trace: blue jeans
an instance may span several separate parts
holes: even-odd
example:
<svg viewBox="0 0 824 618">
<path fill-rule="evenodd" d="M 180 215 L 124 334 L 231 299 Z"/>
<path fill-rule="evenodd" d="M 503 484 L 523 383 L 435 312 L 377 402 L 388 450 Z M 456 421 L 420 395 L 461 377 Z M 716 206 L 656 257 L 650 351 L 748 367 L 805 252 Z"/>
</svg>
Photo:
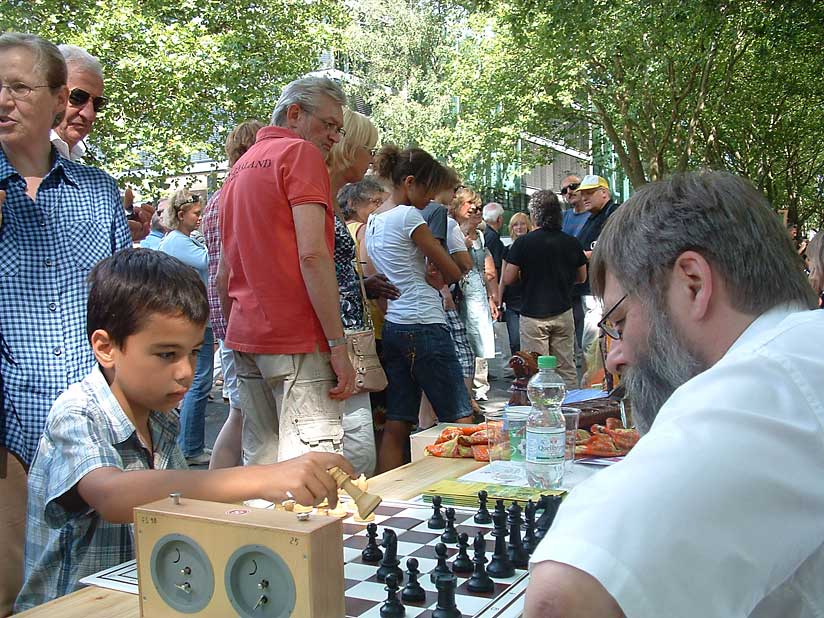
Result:
<svg viewBox="0 0 824 618">
<path fill-rule="evenodd" d="M 520 313 L 513 309 L 507 308 L 504 314 L 505 323 L 506 322 L 510 345 L 510 351 L 512 355 L 520 351 Z"/>
<path fill-rule="evenodd" d="M 214 341 L 212 327 L 206 327 L 204 335 L 204 340 L 198 358 L 193 383 L 183 400 L 180 411 L 180 433 L 178 437 L 178 444 L 186 458 L 199 455 L 205 448 L 205 415 L 208 396 L 212 386 L 213 372 Z"/>
<path fill-rule="evenodd" d="M 453 422 L 472 414 L 461 367 L 458 361 L 449 329 L 445 324 L 396 324 L 385 320 L 383 330 L 384 368 L 388 378 L 386 419 L 416 423 L 420 406 L 421 392 L 425 392 L 441 422 Z"/>
</svg>

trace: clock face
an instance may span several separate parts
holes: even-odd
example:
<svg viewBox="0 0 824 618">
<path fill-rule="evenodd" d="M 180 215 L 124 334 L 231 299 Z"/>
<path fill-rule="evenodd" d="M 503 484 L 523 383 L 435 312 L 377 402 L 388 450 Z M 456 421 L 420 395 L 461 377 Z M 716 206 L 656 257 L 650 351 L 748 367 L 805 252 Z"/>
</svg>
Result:
<svg viewBox="0 0 824 618">
<path fill-rule="evenodd" d="M 200 546 L 192 539 L 183 534 L 169 534 L 158 540 L 153 549 L 150 561 L 150 569 L 154 586 L 163 600 L 172 608 L 182 613 L 196 613 L 204 610 L 212 598 L 215 583 L 213 569 L 207 556 Z"/>
<path fill-rule="evenodd" d="M 268 547 L 260 545 L 247 545 L 237 549 L 230 557 L 227 563 L 225 573 L 225 589 L 230 602 L 241 618 L 286 618 L 292 615 L 296 601 L 296 587 L 291 571 L 283 559 Z"/>
</svg>

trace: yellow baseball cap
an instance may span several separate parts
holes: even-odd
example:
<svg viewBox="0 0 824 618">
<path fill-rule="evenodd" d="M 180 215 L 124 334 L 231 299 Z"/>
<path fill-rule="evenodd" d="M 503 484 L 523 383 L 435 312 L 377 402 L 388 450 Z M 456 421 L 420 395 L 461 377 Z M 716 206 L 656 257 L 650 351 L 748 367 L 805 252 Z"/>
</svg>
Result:
<svg viewBox="0 0 824 618">
<path fill-rule="evenodd" d="M 597 175 L 586 175 L 578 187 L 578 191 L 598 188 L 599 187 L 603 187 L 609 191 L 609 182 L 604 178 Z"/>
</svg>

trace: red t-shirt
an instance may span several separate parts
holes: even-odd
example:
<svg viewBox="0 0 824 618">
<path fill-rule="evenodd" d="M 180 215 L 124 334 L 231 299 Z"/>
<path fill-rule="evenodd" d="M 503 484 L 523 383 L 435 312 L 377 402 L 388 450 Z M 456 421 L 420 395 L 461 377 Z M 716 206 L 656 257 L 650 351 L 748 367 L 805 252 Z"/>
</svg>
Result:
<svg viewBox="0 0 824 618">
<path fill-rule="evenodd" d="M 223 247 L 223 256 L 229 269 L 228 293 L 233 305 L 224 343 L 232 350 L 258 354 L 292 354 L 313 352 L 319 346 L 322 351 L 328 351 L 326 339 L 309 297 L 300 269 L 295 227 L 291 207 L 315 202 L 326 207 L 325 235 L 330 257 L 334 254 L 334 215 L 330 197 L 330 182 L 323 155 L 315 145 L 283 127 L 267 126 L 257 133 L 257 141 L 232 167 L 221 191 L 220 231 Z"/>
</svg>

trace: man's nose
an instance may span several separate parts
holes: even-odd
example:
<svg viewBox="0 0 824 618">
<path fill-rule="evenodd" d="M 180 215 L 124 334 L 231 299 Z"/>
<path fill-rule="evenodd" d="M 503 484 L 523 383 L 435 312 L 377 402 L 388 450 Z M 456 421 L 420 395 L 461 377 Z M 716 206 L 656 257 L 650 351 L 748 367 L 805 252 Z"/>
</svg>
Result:
<svg viewBox="0 0 824 618">
<path fill-rule="evenodd" d="M 79 114 L 90 122 L 94 121 L 96 117 L 96 113 L 93 106 L 93 101 L 91 97 L 90 97 L 86 104 L 80 109 Z"/>
<path fill-rule="evenodd" d="M 628 360 L 624 354 L 623 345 L 623 341 L 619 340 L 611 340 L 606 359 L 606 368 L 611 373 L 620 375 L 623 371 L 624 367 L 628 365 Z"/>
</svg>

